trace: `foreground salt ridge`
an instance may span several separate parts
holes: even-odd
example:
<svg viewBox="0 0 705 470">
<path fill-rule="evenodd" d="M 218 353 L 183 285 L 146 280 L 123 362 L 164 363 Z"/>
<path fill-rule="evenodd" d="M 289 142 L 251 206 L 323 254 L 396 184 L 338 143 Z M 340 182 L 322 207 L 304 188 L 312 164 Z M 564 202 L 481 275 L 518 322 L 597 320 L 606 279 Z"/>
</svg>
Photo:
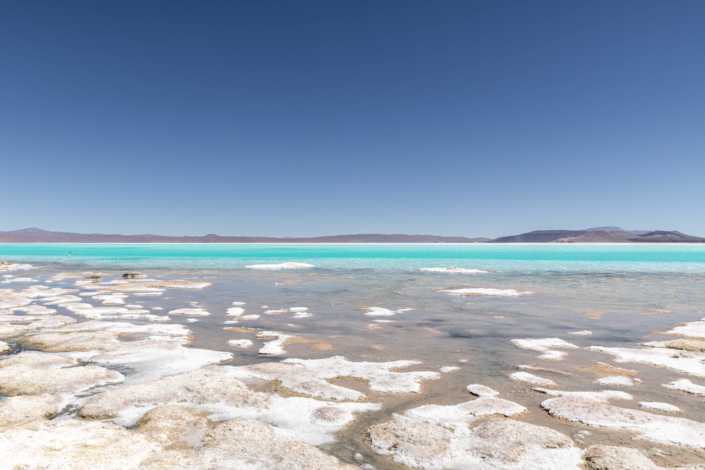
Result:
<svg viewBox="0 0 705 470">
<path fill-rule="evenodd" d="M 555 430 L 505 418 L 491 419 L 471 430 L 469 425 L 481 418 L 496 415 L 513 416 L 525 412 L 526 408 L 515 403 L 494 397 L 484 396 L 468 402 L 452 406 L 426 405 L 408 410 L 401 415 L 394 415 L 394 420 L 371 427 L 368 432 L 373 448 L 379 453 L 393 456 L 395 461 L 411 467 L 429 469 L 472 469 L 485 470 L 500 468 L 523 470 L 535 469 L 554 470 L 580 469 L 583 462 L 581 450 L 575 447 L 570 438 Z M 477 392 L 487 395 L 494 391 L 478 383 L 470 386 Z"/>
<path fill-rule="evenodd" d="M 608 399 L 622 398 L 615 392 L 566 392 L 542 390 L 537 390 L 558 397 L 548 399 L 541 403 L 541 407 L 547 411 L 551 416 L 574 423 L 582 424 L 590 427 L 626 431 L 636 434 L 634 439 L 643 440 L 657 444 L 688 447 L 697 450 L 705 450 L 705 424 L 682 418 L 654 414 L 643 411 L 617 407 L 609 404 Z"/>
<path fill-rule="evenodd" d="M 369 316 L 392 316 L 409 311 L 414 309 L 406 308 L 402 308 L 394 310 L 390 310 L 385 308 L 379 307 L 365 307 L 358 310 L 365 311 L 364 315 Z"/>
</svg>

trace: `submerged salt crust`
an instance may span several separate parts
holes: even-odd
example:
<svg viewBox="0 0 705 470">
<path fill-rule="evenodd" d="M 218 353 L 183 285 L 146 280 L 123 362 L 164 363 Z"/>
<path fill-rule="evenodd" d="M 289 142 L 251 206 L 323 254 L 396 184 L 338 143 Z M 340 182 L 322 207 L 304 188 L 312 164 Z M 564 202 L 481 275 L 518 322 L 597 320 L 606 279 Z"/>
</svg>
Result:
<svg viewBox="0 0 705 470">
<path fill-rule="evenodd" d="M 545 338 L 541 339 L 514 339 L 509 342 L 520 348 L 546 353 L 538 357 L 541 359 L 558 361 L 562 360 L 566 353 L 562 351 L 555 351 L 554 348 L 561 348 L 578 349 L 578 346 L 558 338 Z"/>
<path fill-rule="evenodd" d="M 511 289 L 481 288 L 462 288 L 458 289 L 449 289 L 439 291 L 444 292 L 456 296 L 493 296 L 512 297 L 524 295 L 530 295 L 534 292 L 522 292 Z"/>
<path fill-rule="evenodd" d="M 368 362 L 351 362 L 340 355 L 328 358 L 312 360 L 296 359 L 288 359 L 279 363 L 265 363 L 239 367 L 234 374 L 242 379 L 255 378 L 280 381 L 282 386 L 294 392 L 313 397 L 340 401 L 364 399 L 365 395 L 361 392 L 326 382 L 329 380 L 341 377 L 349 377 L 366 380 L 371 390 L 384 393 L 420 393 L 422 381 L 439 379 L 441 375 L 436 372 L 399 372 L 395 370 L 421 363 L 417 361 L 398 361 L 382 363 Z"/>
<path fill-rule="evenodd" d="M 556 386 L 558 385 L 552 380 L 536 376 L 527 372 L 516 372 L 509 376 L 512 380 L 523 383 L 545 387 Z"/>
</svg>

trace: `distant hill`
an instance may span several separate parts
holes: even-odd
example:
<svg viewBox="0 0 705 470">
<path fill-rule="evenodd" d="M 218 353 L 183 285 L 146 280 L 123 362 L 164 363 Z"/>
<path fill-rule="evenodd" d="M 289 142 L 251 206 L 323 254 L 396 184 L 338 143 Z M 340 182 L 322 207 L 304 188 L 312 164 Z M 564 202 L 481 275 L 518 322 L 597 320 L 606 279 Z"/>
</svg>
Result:
<svg viewBox="0 0 705 470">
<path fill-rule="evenodd" d="M 609 226 L 599 227 L 585 229 L 583 230 L 588 232 L 595 231 L 621 231 L 636 235 L 641 235 L 650 232 L 649 230 L 625 230 L 619 227 Z"/>
<path fill-rule="evenodd" d="M 148 235 L 126 235 L 84 234 L 64 232 L 53 232 L 35 228 L 5 232 L 0 232 L 0 243 L 473 243 L 486 242 L 492 240 L 487 238 L 448 237 L 429 235 L 375 234 L 340 235 L 308 238 L 293 238 L 220 236 L 213 234 L 191 237 Z"/>
<path fill-rule="evenodd" d="M 637 234 L 622 230 L 601 230 L 593 229 L 576 231 L 566 230 L 555 230 L 535 231 L 517 235 L 497 238 L 491 243 L 705 243 L 705 238 L 691 236 L 675 231 L 654 231 Z"/>
</svg>

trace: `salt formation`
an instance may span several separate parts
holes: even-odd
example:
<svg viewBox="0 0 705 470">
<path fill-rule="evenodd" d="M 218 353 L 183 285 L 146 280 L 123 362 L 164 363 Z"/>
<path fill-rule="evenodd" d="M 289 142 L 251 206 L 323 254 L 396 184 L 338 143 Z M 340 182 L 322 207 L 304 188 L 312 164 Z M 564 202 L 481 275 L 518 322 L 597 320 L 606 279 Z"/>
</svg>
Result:
<svg viewBox="0 0 705 470">
<path fill-rule="evenodd" d="M 229 345 L 241 348 L 248 348 L 252 347 L 253 343 L 251 340 L 243 339 L 239 340 L 232 340 L 228 341 Z"/>
<path fill-rule="evenodd" d="M 363 393 L 338 385 L 331 384 L 326 381 L 340 377 L 350 377 L 368 381 L 369 390 L 386 393 L 419 393 L 423 380 L 435 380 L 441 378 L 438 372 L 398 372 L 394 370 L 421 363 L 417 361 L 398 361 L 382 363 L 366 362 L 350 362 L 340 355 L 328 358 L 312 360 L 290 359 L 277 363 L 265 363 L 236 367 L 236 376 L 243 379 L 254 378 L 280 382 L 282 386 L 294 392 L 309 396 L 340 401 L 350 400 L 355 401 L 366 397 Z"/>
<path fill-rule="evenodd" d="M 245 311 L 244 308 L 238 307 L 232 307 L 227 309 L 226 314 L 230 316 L 233 316 L 238 317 L 243 315 Z"/>
<path fill-rule="evenodd" d="M 658 444 L 689 447 L 698 450 L 705 450 L 705 424 L 682 418 L 652 414 L 648 412 L 617 407 L 609 404 L 607 400 L 611 398 L 619 398 L 614 394 L 620 392 L 605 392 L 601 394 L 593 392 L 552 392 L 560 397 L 547 399 L 540 404 L 551 416 L 571 422 L 586 425 L 592 427 L 626 431 L 636 434 L 635 439 L 644 440 Z M 543 390 L 546 394 L 551 392 Z"/>
<path fill-rule="evenodd" d="M 471 430 L 466 424 L 454 426 L 452 431 L 437 425 L 399 417 L 394 420 L 370 428 L 369 433 L 373 448 L 381 454 L 393 455 L 395 461 L 411 467 L 427 469 L 468 469 L 487 470 L 499 468 L 507 469 L 576 470 L 582 468 L 581 450 L 574 446 L 570 438 L 552 429 L 509 419 L 492 419 Z"/>
<path fill-rule="evenodd" d="M 546 338 L 542 339 L 514 339 L 509 342 L 520 348 L 546 353 L 538 357 L 541 359 L 558 361 L 562 359 L 568 353 L 553 350 L 553 348 L 563 348 L 578 349 L 578 346 L 558 338 Z"/>
<path fill-rule="evenodd" d="M 0 393 L 11 396 L 22 395 L 36 395 L 45 393 L 66 394 L 71 394 L 102 385 L 119 383 L 124 380 L 124 376 L 118 372 L 96 366 L 72 367 L 78 365 L 79 361 L 73 358 L 37 353 L 24 352 L 0 361 Z"/>
<path fill-rule="evenodd" d="M 698 385 L 693 383 L 687 379 L 678 379 L 680 380 L 673 381 L 669 384 L 662 385 L 663 387 L 674 390 L 680 391 L 699 396 L 705 396 L 705 386 Z"/>
<path fill-rule="evenodd" d="M 14 263 L 6 261 L 0 261 L 0 272 L 10 272 L 20 270 L 26 270 L 35 269 L 35 267 L 29 264 Z"/>
<path fill-rule="evenodd" d="M 306 268 L 310 268 L 314 267 L 313 265 L 304 263 L 288 262 L 277 264 L 260 264 L 245 266 L 247 268 L 253 269 L 272 270 L 291 269 Z"/>
<path fill-rule="evenodd" d="M 53 418 L 58 414 L 65 405 L 65 401 L 62 397 L 55 395 L 46 395 L 8 397 L 0 403 L 0 432 L 10 429 L 13 427 L 34 421 L 39 421 Z"/>
<path fill-rule="evenodd" d="M 657 402 L 639 402 L 639 406 L 644 408 L 663 412 L 674 413 L 681 413 L 682 411 L 677 407 L 673 405 L 665 403 Z"/>
<path fill-rule="evenodd" d="M 11 351 L 11 348 L 7 343 L 0 341 L 0 355 L 5 354 Z"/>
<path fill-rule="evenodd" d="M 490 388 L 480 384 L 471 384 L 466 387 L 466 390 L 472 394 L 481 397 L 491 397 L 498 396 L 500 393 Z"/>
<path fill-rule="evenodd" d="M 599 445 L 588 448 L 585 452 L 585 457 L 591 470 L 667 470 L 666 468 L 657 466 L 646 456 L 644 452 L 638 449 L 623 447 Z M 692 465 L 682 465 L 678 467 L 685 470 L 701 470 L 704 468 L 702 464 L 694 464 Z"/>
<path fill-rule="evenodd" d="M 523 383 L 531 385 L 535 385 L 545 387 L 558 386 L 555 382 L 551 380 L 536 376 L 527 372 L 516 372 L 509 376 L 512 380 Z"/>
<path fill-rule="evenodd" d="M 178 309 L 167 312 L 171 315 L 196 316 L 207 316 L 211 314 L 203 308 L 184 308 L 182 309 Z"/>
<path fill-rule="evenodd" d="M 666 368 L 698 377 L 705 377 L 705 354 L 668 348 L 654 347 L 647 349 L 615 348 L 597 346 L 593 346 L 587 349 L 603 352 L 614 356 L 617 362 L 637 362 Z"/>
<path fill-rule="evenodd" d="M 454 296 L 506 296 L 511 297 L 535 294 L 532 292 L 522 292 L 511 289 L 481 288 L 462 288 L 460 289 L 447 289 L 439 291 L 444 292 Z"/>
<path fill-rule="evenodd" d="M 257 338 L 264 339 L 272 338 L 275 340 L 265 343 L 264 345 L 259 351 L 259 355 L 275 356 L 282 355 L 287 352 L 282 348 L 286 342 L 295 337 L 292 336 L 273 331 L 264 331 L 256 335 Z"/>
<path fill-rule="evenodd" d="M 391 310 L 379 307 L 369 307 L 367 308 L 361 308 L 358 310 L 364 311 L 366 316 L 393 316 L 407 311 L 414 310 L 412 309 L 406 308 L 394 310 Z"/>
<path fill-rule="evenodd" d="M 613 376 L 611 377 L 604 377 L 596 380 L 595 383 L 600 385 L 613 386 L 632 386 L 636 384 L 641 382 L 641 380 L 623 376 Z"/>
<path fill-rule="evenodd" d="M 574 335 L 578 335 L 587 336 L 592 335 L 592 332 L 587 330 L 584 330 L 580 331 L 568 332 L 568 334 Z"/>
<path fill-rule="evenodd" d="M 467 274 L 486 273 L 488 272 L 476 269 L 469 269 L 453 267 L 445 267 L 443 268 L 421 268 L 420 270 L 422 271 L 440 273 L 463 273 Z"/>
</svg>

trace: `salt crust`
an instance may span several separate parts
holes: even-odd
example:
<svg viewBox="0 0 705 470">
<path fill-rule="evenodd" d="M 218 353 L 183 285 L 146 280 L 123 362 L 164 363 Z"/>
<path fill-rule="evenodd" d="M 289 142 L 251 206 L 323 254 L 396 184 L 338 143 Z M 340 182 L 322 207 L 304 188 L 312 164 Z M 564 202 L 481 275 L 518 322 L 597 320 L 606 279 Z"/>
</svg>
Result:
<svg viewBox="0 0 705 470">
<path fill-rule="evenodd" d="M 39 353 L 24 352 L 10 357 L 0 362 L 0 393 L 11 396 L 22 395 L 36 395 L 45 393 L 70 394 L 109 384 L 121 383 L 125 377 L 118 372 L 96 366 L 72 367 L 79 364 L 79 360 L 71 358 Z"/>
<path fill-rule="evenodd" d="M 232 316 L 238 317 L 243 315 L 245 311 L 244 308 L 238 307 L 231 307 L 233 308 L 228 308 L 226 312 L 227 315 Z"/>
<path fill-rule="evenodd" d="M 200 308 L 185 308 L 183 309 L 178 309 L 167 312 L 171 315 L 196 316 L 208 316 L 211 314 L 204 309 Z"/>
<path fill-rule="evenodd" d="M 554 381 L 536 376 L 527 372 L 517 372 L 510 375 L 510 379 L 518 382 L 525 383 L 530 385 L 534 385 L 546 387 L 557 386 L 557 385 Z"/>
<path fill-rule="evenodd" d="M 359 309 L 366 312 L 364 315 L 369 316 L 393 316 L 397 314 L 412 310 L 407 308 L 403 309 L 391 310 L 379 307 L 370 307 L 366 308 Z"/>
<path fill-rule="evenodd" d="M 240 317 L 238 317 L 242 320 L 255 320 L 260 318 L 260 315 L 244 315 Z"/>
<path fill-rule="evenodd" d="M 699 396 L 705 396 L 705 386 L 698 385 L 693 383 L 687 379 L 678 379 L 680 380 L 673 381 L 669 384 L 663 384 L 662 386 L 669 389 L 680 391 Z"/>
<path fill-rule="evenodd" d="M 20 270 L 26 270 L 35 269 L 37 268 L 29 264 L 25 264 L 6 262 L 0 262 L 0 272 L 10 272 Z"/>
<path fill-rule="evenodd" d="M 510 297 L 535 294 L 532 292 L 522 292 L 511 289 L 480 288 L 479 288 L 463 288 L 459 289 L 449 289 L 439 291 L 444 292 L 454 296 L 508 296 Z"/>
<path fill-rule="evenodd" d="M 297 312 L 292 318 L 298 319 L 303 318 L 307 318 L 312 316 L 312 314 L 304 311 L 305 312 Z"/>
<path fill-rule="evenodd" d="M 570 438 L 555 430 L 509 419 L 490 419 L 471 431 L 466 424 L 453 427 L 453 432 L 438 425 L 406 419 L 398 419 L 370 428 L 369 435 L 374 449 L 379 453 L 392 455 L 395 461 L 411 467 L 428 469 L 489 470 L 498 468 L 520 470 L 579 470 L 583 462 L 580 449 L 576 448 Z M 498 400 L 491 398 L 479 400 Z"/>
<path fill-rule="evenodd" d="M 304 263 L 288 262 L 277 264 L 260 264 L 245 266 L 247 268 L 253 269 L 272 270 L 291 269 L 306 268 L 310 268 L 314 267 L 313 265 Z"/>
<path fill-rule="evenodd" d="M 553 348 L 563 348 L 578 349 L 578 346 L 558 338 L 545 338 L 543 339 L 513 339 L 510 342 L 519 348 L 533 350 L 546 353 L 538 357 L 540 359 L 557 361 L 562 360 L 567 353 L 553 350 Z"/>
<path fill-rule="evenodd" d="M 452 366 L 445 366 L 443 367 L 442 367 L 438 370 L 442 373 L 448 373 L 460 370 L 461 369 L 460 367 Z"/>
<path fill-rule="evenodd" d="M 288 311 L 297 313 L 300 312 L 305 312 L 309 309 L 306 307 L 293 307 L 288 309 L 290 310 Z"/>
<path fill-rule="evenodd" d="M 17 282 L 38 282 L 37 280 L 30 278 L 10 278 L 3 281 L 0 281 L 0 283 L 5 284 Z"/>
<path fill-rule="evenodd" d="M 294 392 L 314 397 L 339 401 L 351 400 L 356 401 L 366 397 L 363 393 L 341 386 L 328 383 L 327 380 L 343 377 L 349 377 L 368 381 L 369 390 L 385 393 L 419 393 L 423 380 L 436 380 L 440 378 L 440 374 L 436 372 L 398 372 L 394 370 L 421 363 L 417 361 L 398 361 L 382 363 L 368 362 L 350 362 L 341 356 L 312 360 L 290 359 L 277 363 L 263 363 L 234 368 L 236 376 L 245 379 L 254 378 L 279 381 L 282 386 Z"/>
<path fill-rule="evenodd" d="M 194 323 L 199 321 L 199 320 L 191 318 L 190 318 L 185 321 L 189 323 Z"/>
<path fill-rule="evenodd" d="M 64 295 L 60 296 L 56 296 L 48 298 L 43 300 L 44 305 L 56 305 L 64 303 L 68 303 L 79 302 L 82 300 L 80 297 L 73 295 Z"/>
<path fill-rule="evenodd" d="M 667 368 L 676 371 L 699 377 L 705 377 L 705 354 L 687 351 L 656 347 L 648 349 L 613 348 L 597 346 L 588 347 L 590 350 L 603 352 L 614 356 L 617 362 L 637 362 Z M 646 347 L 653 344 L 645 343 Z"/>
<path fill-rule="evenodd" d="M 232 305 L 235 306 L 239 306 L 246 305 L 246 302 L 232 302 Z"/>
<path fill-rule="evenodd" d="M 611 405 L 606 401 L 610 397 L 593 394 L 585 393 L 581 395 L 569 394 L 543 401 L 540 405 L 553 417 L 593 427 L 627 431 L 636 434 L 635 439 L 644 440 L 658 444 L 689 447 L 698 450 L 705 449 L 705 424 L 682 418 L 652 414 L 644 411 L 621 408 Z"/>
<path fill-rule="evenodd" d="M 0 355 L 5 354 L 11 351 L 11 348 L 7 343 L 0 341 Z"/>
<path fill-rule="evenodd" d="M 28 315 L 52 315 L 57 313 L 57 310 L 48 308 L 48 307 L 40 305 L 31 304 L 26 306 L 20 307 L 10 308 L 14 312 L 20 312 L 24 313 Z"/>
<path fill-rule="evenodd" d="M 597 379 L 595 383 L 600 385 L 615 386 L 632 386 L 637 383 L 642 382 L 638 379 L 633 379 L 629 377 L 621 376 L 612 376 L 610 377 L 605 377 Z"/>
<path fill-rule="evenodd" d="M 466 387 L 466 390 L 472 394 L 481 397 L 491 397 L 498 396 L 500 393 L 490 388 L 480 384 L 471 384 Z"/>
<path fill-rule="evenodd" d="M 248 348 L 252 347 L 253 343 L 251 340 L 243 339 L 239 340 L 232 340 L 228 341 L 229 345 L 241 348 Z"/>
<path fill-rule="evenodd" d="M 584 330 L 580 331 L 568 332 L 568 334 L 574 335 L 578 335 L 587 336 L 592 335 L 592 332 L 587 330 Z"/>
<path fill-rule="evenodd" d="M 469 273 L 473 274 L 482 273 L 487 273 L 487 271 L 480 270 L 476 269 L 470 269 L 451 267 L 445 267 L 441 268 L 421 268 L 420 271 L 432 272 L 439 273 Z"/>
<path fill-rule="evenodd" d="M 294 338 L 294 336 L 282 334 L 283 333 L 272 331 L 264 331 L 257 334 L 256 337 L 260 339 L 270 338 L 274 338 L 274 340 L 266 343 L 264 345 L 259 351 L 259 355 L 272 356 L 277 356 L 287 354 L 283 347 L 287 340 Z"/>
<path fill-rule="evenodd" d="M 59 315 L 53 316 L 28 316 L 18 317 L 0 321 L 0 339 L 8 338 L 42 330 L 52 328 L 57 328 L 66 325 L 76 323 L 76 320 L 70 317 Z M 26 322 L 29 324 L 23 325 L 14 325 L 10 323 Z"/>
<path fill-rule="evenodd" d="M 34 396 L 24 396 L 8 397 L 0 403 L 0 432 L 25 423 L 50 419 L 54 417 L 61 411 L 65 404 L 65 400 L 61 397 L 56 395 L 36 395 Z"/>
<path fill-rule="evenodd" d="M 606 446 L 601 445 L 588 448 L 585 452 L 585 457 L 591 470 L 668 470 L 664 467 L 660 467 L 654 464 L 641 450 L 632 448 L 612 446 Z M 688 465 L 682 465 L 677 468 L 687 470 L 701 470 L 705 469 L 705 465 L 701 464 L 692 464 Z"/>
<path fill-rule="evenodd" d="M 665 334 L 669 334 L 697 338 L 705 338 L 705 319 L 701 319 L 700 321 L 690 322 L 683 325 L 677 326 L 667 331 Z"/>
<path fill-rule="evenodd" d="M 263 313 L 270 315 L 286 313 L 289 311 L 286 309 L 280 309 L 278 310 L 267 310 Z"/>
<path fill-rule="evenodd" d="M 648 409 L 671 413 L 681 413 L 682 411 L 677 407 L 673 405 L 665 403 L 659 402 L 639 402 L 639 406 Z"/>
</svg>

